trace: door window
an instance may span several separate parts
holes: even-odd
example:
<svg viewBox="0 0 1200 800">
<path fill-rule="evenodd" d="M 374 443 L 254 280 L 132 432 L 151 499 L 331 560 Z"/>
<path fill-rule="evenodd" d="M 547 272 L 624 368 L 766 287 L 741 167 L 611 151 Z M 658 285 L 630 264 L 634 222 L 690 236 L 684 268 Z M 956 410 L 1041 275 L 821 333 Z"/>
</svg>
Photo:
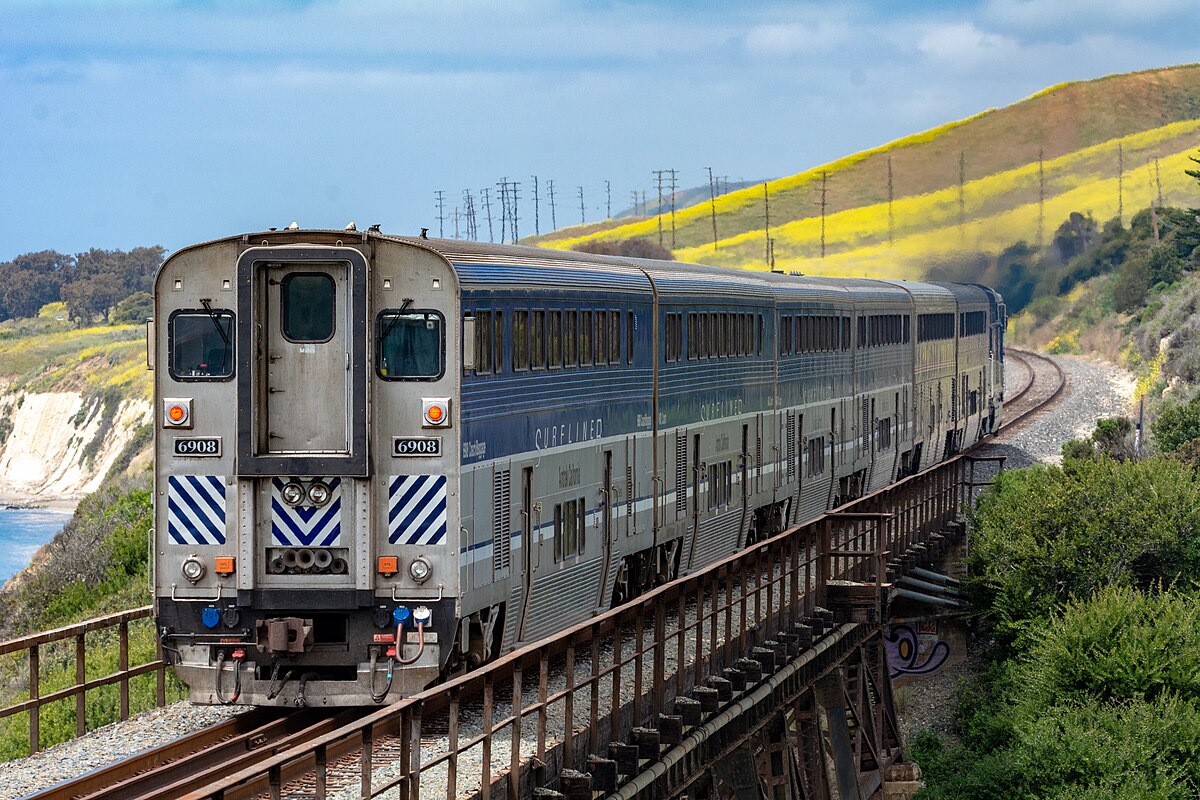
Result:
<svg viewBox="0 0 1200 800">
<path fill-rule="evenodd" d="M 284 276 L 281 283 L 282 333 L 291 342 L 326 342 L 332 338 L 335 327 L 335 282 L 332 276 L 324 273 L 293 273 Z"/>
</svg>

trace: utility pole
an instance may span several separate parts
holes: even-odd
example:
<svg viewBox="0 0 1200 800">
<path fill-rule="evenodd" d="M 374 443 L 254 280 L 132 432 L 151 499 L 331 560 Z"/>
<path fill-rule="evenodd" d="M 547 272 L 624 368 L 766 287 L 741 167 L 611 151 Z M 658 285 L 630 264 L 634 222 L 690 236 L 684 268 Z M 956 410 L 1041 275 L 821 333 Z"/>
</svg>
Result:
<svg viewBox="0 0 1200 800">
<path fill-rule="evenodd" d="M 769 201 L 769 193 L 768 182 L 763 182 L 764 196 L 764 228 L 766 247 L 765 259 L 769 269 L 770 268 L 772 253 L 772 246 L 770 232 Z"/>
<path fill-rule="evenodd" d="M 540 200 L 539 195 L 539 184 L 537 174 L 532 176 L 534 191 L 535 213 L 535 236 L 540 236 L 540 228 L 539 205 Z"/>
<path fill-rule="evenodd" d="M 584 194 L 583 187 L 579 185 L 578 189 L 580 205 L 581 221 L 581 225 L 586 224 L 585 211 L 584 198 Z"/>
<path fill-rule="evenodd" d="M 1037 241 L 1039 249 L 1044 245 L 1044 218 L 1045 196 L 1044 152 L 1044 148 L 1039 147 L 1039 203 L 1038 224 Z"/>
<path fill-rule="evenodd" d="M 505 176 L 501 182 L 497 184 L 500 194 L 501 208 L 501 218 L 500 222 L 501 232 L 501 243 L 505 244 L 508 230 L 509 208 L 508 183 Z"/>
<path fill-rule="evenodd" d="M 609 180 L 605 181 L 607 199 L 606 204 L 606 219 L 612 219 L 611 208 L 611 184 Z"/>
<path fill-rule="evenodd" d="M 710 200 L 713 240 L 714 251 L 718 250 L 718 240 L 717 223 L 715 205 L 715 188 L 713 175 L 711 166 L 707 167 L 710 185 Z"/>
<path fill-rule="evenodd" d="M 633 190 L 631 193 L 632 197 L 632 204 L 634 218 L 640 216 L 639 211 L 639 194 L 637 190 Z"/>
<path fill-rule="evenodd" d="M 965 235 L 965 152 L 960 150 L 959 167 L 958 195 L 959 215 L 958 227 L 959 225 L 960 241 Z"/>
<path fill-rule="evenodd" d="M 460 237 L 459 226 L 459 208 L 457 205 L 454 209 L 454 237 L 457 241 Z"/>
<path fill-rule="evenodd" d="M 1118 219 L 1123 223 L 1123 149 L 1122 144 L 1118 141 Z"/>
<path fill-rule="evenodd" d="M 439 228 L 439 238 L 444 238 L 444 190 L 437 190 L 435 194 L 437 198 Z"/>
<path fill-rule="evenodd" d="M 676 179 L 677 171 L 674 169 L 670 169 L 671 211 L 671 237 L 672 251 L 676 250 L 676 227 L 675 222 L 676 200 Z"/>
<path fill-rule="evenodd" d="M 520 182 L 514 181 L 509 184 L 509 194 L 512 207 L 510 215 L 511 233 L 510 242 L 516 244 L 519 239 L 519 196 Z"/>
<path fill-rule="evenodd" d="M 552 179 L 548 181 L 548 188 L 552 219 L 552 230 L 557 230 L 556 217 L 556 211 L 554 187 L 554 182 Z"/>
<path fill-rule="evenodd" d="M 489 233 L 489 242 L 495 243 L 494 242 L 493 220 L 490 205 L 489 189 L 484 187 L 481 191 L 483 198 L 488 225 Z"/>
<path fill-rule="evenodd" d="M 827 185 L 828 173 L 822 170 L 821 177 L 821 198 L 820 202 L 821 214 L 821 258 L 823 259 L 826 254 L 826 219 L 827 197 Z"/>
<path fill-rule="evenodd" d="M 893 210 L 894 198 L 893 168 L 892 157 L 890 153 L 887 159 L 887 182 L 888 204 L 888 235 L 889 245 L 894 244 L 894 214 Z"/>
<path fill-rule="evenodd" d="M 658 228 L 659 247 L 663 247 L 663 234 L 662 213 L 663 203 L 662 184 L 663 170 L 656 170 L 652 172 L 656 176 L 658 195 L 658 203 L 656 209 Z"/>
<path fill-rule="evenodd" d="M 1156 155 L 1154 159 L 1154 164 L 1155 180 L 1157 187 L 1157 205 L 1161 208 L 1163 204 L 1162 188 L 1161 179 L 1159 168 L 1159 159 Z"/>
</svg>

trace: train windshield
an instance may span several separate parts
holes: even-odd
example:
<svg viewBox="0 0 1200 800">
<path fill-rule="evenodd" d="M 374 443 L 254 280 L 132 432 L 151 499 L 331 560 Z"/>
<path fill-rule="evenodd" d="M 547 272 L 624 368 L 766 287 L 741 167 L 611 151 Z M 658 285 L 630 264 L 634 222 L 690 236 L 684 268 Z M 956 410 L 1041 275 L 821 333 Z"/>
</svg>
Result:
<svg viewBox="0 0 1200 800">
<path fill-rule="evenodd" d="M 179 380 L 225 379 L 231 377 L 234 371 L 233 336 L 233 313 L 226 310 L 214 310 L 178 311 L 169 318 L 170 373 L 172 377 Z"/>
<path fill-rule="evenodd" d="M 444 320 L 441 314 L 435 311 L 411 311 L 389 310 L 381 313 L 377 321 L 377 370 L 382 378 L 390 380 L 432 380 L 440 377 L 444 370 Z"/>
</svg>

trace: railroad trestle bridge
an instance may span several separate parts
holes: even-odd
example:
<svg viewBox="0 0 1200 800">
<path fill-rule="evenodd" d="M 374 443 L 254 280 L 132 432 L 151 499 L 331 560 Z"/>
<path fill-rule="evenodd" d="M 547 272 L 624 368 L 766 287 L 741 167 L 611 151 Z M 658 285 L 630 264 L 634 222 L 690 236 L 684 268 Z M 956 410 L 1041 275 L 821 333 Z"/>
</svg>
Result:
<svg viewBox="0 0 1200 800">
<path fill-rule="evenodd" d="M 877 791 L 903 757 L 882 634 L 897 580 L 920 564 L 933 564 L 964 538 L 966 509 L 983 481 L 977 479 L 977 463 L 1000 461 L 966 454 L 785 532 L 701 571 L 665 584 L 618 608 L 318 737 L 264 754 L 258 763 L 186 796 L 194 799 L 256 796 L 325 798 L 350 770 L 364 797 L 511 799 L 533 797 L 597 798 L 867 798 Z"/>
</svg>

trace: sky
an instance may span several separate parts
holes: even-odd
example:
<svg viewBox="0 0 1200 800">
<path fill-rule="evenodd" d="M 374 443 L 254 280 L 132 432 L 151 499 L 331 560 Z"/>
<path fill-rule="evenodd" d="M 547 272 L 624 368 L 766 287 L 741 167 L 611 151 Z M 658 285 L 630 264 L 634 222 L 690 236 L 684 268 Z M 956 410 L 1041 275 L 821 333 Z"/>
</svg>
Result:
<svg viewBox="0 0 1200 800">
<path fill-rule="evenodd" d="M 634 190 L 655 197 L 654 170 L 677 169 L 680 188 L 708 185 L 706 166 L 732 181 L 781 177 L 937 125 L 1011 103 L 1059 82 L 1200 61 L 1195 0 L 919 0 L 790 2 L 447 0 L 41 2 L 5 0 L 0 5 L 0 261 L 44 248 L 67 252 L 159 244 L 171 251 L 198 241 L 297 223 L 306 228 L 381 225 L 384 232 L 454 235 L 453 213 L 467 190 L 474 195 L 481 238 L 488 238 L 480 190 L 490 189 L 498 239 L 498 182 L 519 180 L 519 234 L 550 229 L 548 181 L 555 182 L 555 220 L 560 227 L 580 222 L 579 189 L 587 222 L 605 217 L 609 186 L 613 214 L 629 207 Z M 444 192 L 444 220 L 439 224 L 436 191 Z M 538 176 L 538 219 L 533 210 L 534 176 Z"/>
</svg>

